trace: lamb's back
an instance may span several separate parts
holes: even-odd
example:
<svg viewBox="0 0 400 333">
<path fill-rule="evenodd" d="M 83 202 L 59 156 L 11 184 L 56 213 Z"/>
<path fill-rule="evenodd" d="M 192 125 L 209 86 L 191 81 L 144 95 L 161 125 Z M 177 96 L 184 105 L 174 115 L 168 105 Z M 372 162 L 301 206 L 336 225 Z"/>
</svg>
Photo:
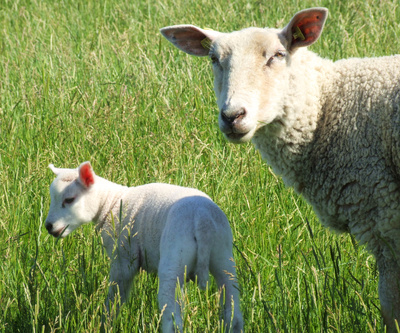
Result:
<svg viewBox="0 0 400 333">
<path fill-rule="evenodd" d="M 201 205 L 209 204 L 214 207 L 216 206 L 206 194 L 196 189 L 161 183 L 154 183 L 128 188 L 123 197 L 122 196 L 124 225 L 131 224 L 130 234 L 135 235 L 133 240 L 143 256 L 146 256 L 145 262 L 142 263 L 147 270 L 151 271 L 157 269 L 159 260 L 160 252 L 159 248 L 162 235 L 166 226 L 167 221 L 170 221 L 169 215 L 172 208 L 185 202 L 187 203 L 186 209 L 194 212 L 196 208 L 196 202 L 200 202 Z M 194 229 L 193 221 L 185 220 L 177 220 L 172 222 L 178 224 L 183 224 L 180 229 L 186 228 L 187 233 Z"/>
</svg>

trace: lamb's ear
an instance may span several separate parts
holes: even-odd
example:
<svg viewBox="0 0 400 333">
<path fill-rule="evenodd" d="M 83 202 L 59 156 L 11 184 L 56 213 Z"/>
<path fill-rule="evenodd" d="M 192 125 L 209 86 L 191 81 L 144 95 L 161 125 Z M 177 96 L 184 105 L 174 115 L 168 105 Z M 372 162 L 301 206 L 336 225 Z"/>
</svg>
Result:
<svg viewBox="0 0 400 333">
<path fill-rule="evenodd" d="M 49 166 L 48 166 L 56 176 L 60 174 L 61 172 L 70 171 L 71 171 L 71 169 L 61 168 L 56 168 L 53 164 L 49 164 Z"/>
<path fill-rule="evenodd" d="M 287 26 L 282 30 L 281 34 L 283 38 L 287 40 L 287 48 L 290 53 L 293 53 L 297 48 L 302 47 L 308 46 L 314 43 L 320 36 L 324 26 L 328 13 L 328 9 L 320 7 L 303 10 L 295 14 Z"/>
<path fill-rule="evenodd" d="M 179 49 L 191 55 L 198 56 L 207 56 L 209 53 L 210 46 L 213 41 L 222 33 L 216 31 L 210 30 L 205 30 L 192 25 L 174 25 L 176 26 L 171 26 L 160 29 L 161 34 L 169 41 Z"/>
<path fill-rule="evenodd" d="M 48 166 L 56 176 L 57 174 L 58 176 L 59 172 L 58 168 L 56 168 L 53 164 L 49 164 L 49 166 Z"/>
<path fill-rule="evenodd" d="M 79 175 L 79 181 L 84 187 L 88 188 L 93 184 L 94 184 L 95 175 L 90 163 L 91 162 L 85 162 L 81 164 L 78 169 Z"/>
</svg>

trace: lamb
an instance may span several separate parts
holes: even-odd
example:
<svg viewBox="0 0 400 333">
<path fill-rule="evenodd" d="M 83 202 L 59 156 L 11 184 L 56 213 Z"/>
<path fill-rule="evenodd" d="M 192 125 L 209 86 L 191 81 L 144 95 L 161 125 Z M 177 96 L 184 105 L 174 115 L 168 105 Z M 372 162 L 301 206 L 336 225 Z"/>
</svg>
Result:
<svg viewBox="0 0 400 333">
<path fill-rule="evenodd" d="M 243 321 L 239 306 L 239 289 L 236 280 L 236 271 L 232 251 L 232 233 L 227 218 L 220 208 L 204 193 L 195 189 L 160 183 L 149 184 L 135 187 L 128 187 L 116 184 L 96 175 L 89 162 L 84 162 L 76 169 L 62 169 L 49 166 L 56 176 L 50 187 L 51 203 L 45 226 L 49 233 L 55 237 L 65 237 L 80 226 L 93 221 L 101 232 L 104 246 L 111 260 L 109 293 L 106 302 L 107 313 L 110 314 L 111 305 L 117 307 L 116 297 L 118 290 L 122 304 L 127 299 L 134 277 L 141 267 L 149 272 L 158 272 L 159 280 L 159 288 L 158 299 L 160 310 L 163 310 L 162 329 L 164 333 L 183 330 L 180 307 L 175 298 L 175 289 L 178 281 L 182 285 L 185 275 L 193 280 L 197 277 L 198 284 L 202 289 L 206 286 L 210 270 L 220 288 L 224 288 L 226 302 L 221 299 L 221 306 L 224 306 L 223 316 L 227 331 L 240 333 L 243 329 Z"/>
<path fill-rule="evenodd" d="M 283 29 L 249 28 L 229 33 L 205 30 L 192 25 L 180 25 L 161 28 L 162 35 L 178 48 L 191 55 L 210 57 L 214 74 L 214 88 L 219 109 L 219 128 L 230 143 L 241 143 L 251 140 L 276 173 L 281 176 L 287 186 L 291 186 L 311 204 L 323 225 L 339 232 L 348 232 L 354 235 L 360 244 L 365 244 L 377 260 L 379 275 L 379 294 L 382 314 L 389 331 L 395 331 L 395 320 L 400 320 L 400 133 L 400 55 L 371 58 L 356 58 L 333 61 L 322 58 L 306 48 L 320 37 L 329 11 L 325 8 L 312 8 L 297 12 Z"/>
</svg>

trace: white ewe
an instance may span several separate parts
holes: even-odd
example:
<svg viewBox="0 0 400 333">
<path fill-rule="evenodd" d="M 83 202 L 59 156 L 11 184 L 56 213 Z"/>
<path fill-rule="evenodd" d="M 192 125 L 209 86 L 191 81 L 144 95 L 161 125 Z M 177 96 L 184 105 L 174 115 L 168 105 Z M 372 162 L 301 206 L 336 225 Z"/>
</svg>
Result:
<svg viewBox="0 0 400 333">
<path fill-rule="evenodd" d="M 172 26 L 161 29 L 161 33 L 178 48 L 192 55 L 211 57 L 215 79 L 214 87 L 220 112 L 219 127 L 230 142 L 241 143 L 251 139 L 264 158 L 283 179 L 286 184 L 302 194 L 313 207 L 323 225 L 339 232 L 351 232 L 360 243 L 365 243 L 376 258 L 380 274 L 379 293 L 382 314 L 390 330 L 394 329 L 394 319 L 400 320 L 400 111 L 400 56 L 342 60 L 335 62 L 321 58 L 306 48 L 318 39 L 322 31 L 328 12 L 326 8 L 313 8 L 298 12 L 283 30 L 272 29 L 250 28 L 229 33 L 205 30 L 189 25 Z"/>
<path fill-rule="evenodd" d="M 49 166 L 57 176 L 50 187 L 51 201 L 49 212 L 46 221 L 46 230 L 55 237 L 64 237 L 83 224 L 93 221 L 101 231 L 104 245 L 111 260 L 109 295 L 106 302 L 108 313 L 119 290 L 121 302 L 126 301 L 134 277 L 141 267 L 150 272 L 158 272 L 159 280 L 159 308 L 163 309 L 162 326 L 164 333 L 174 332 L 173 315 L 177 329 L 182 329 L 181 308 L 175 300 L 175 290 L 178 280 L 182 286 L 186 269 L 187 278 L 196 279 L 200 287 L 204 288 L 207 283 L 210 269 L 219 287 L 225 289 L 225 296 L 223 315 L 226 327 L 233 332 L 242 332 L 243 322 L 239 306 L 239 293 L 236 281 L 236 272 L 232 252 L 232 233 L 227 218 L 220 208 L 204 193 L 194 189 L 166 184 L 150 184 L 130 188 L 110 182 L 94 174 L 89 162 L 85 162 L 77 169 L 61 169 Z"/>
</svg>

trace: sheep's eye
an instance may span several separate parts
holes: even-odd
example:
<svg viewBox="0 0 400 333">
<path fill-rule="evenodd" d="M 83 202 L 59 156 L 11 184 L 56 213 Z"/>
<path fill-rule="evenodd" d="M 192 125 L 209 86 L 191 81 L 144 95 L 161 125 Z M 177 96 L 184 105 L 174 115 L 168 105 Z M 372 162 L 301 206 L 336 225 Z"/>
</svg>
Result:
<svg viewBox="0 0 400 333">
<path fill-rule="evenodd" d="M 273 56 L 276 57 L 278 59 L 282 59 L 286 56 L 285 52 L 281 51 L 279 51 Z"/>
<path fill-rule="evenodd" d="M 277 51 L 279 52 L 276 52 L 273 56 L 269 58 L 267 62 L 267 66 L 269 67 L 274 59 L 282 60 L 283 59 L 286 57 L 286 53 L 282 51 Z"/>
<path fill-rule="evenodd" d="M 66 204 L 72 204 L 74 202 L 75 198 L 73 197 L 69 198 L 65 198 L 62 204 L 62 207 L 65 207 Z"/>
</svg>

